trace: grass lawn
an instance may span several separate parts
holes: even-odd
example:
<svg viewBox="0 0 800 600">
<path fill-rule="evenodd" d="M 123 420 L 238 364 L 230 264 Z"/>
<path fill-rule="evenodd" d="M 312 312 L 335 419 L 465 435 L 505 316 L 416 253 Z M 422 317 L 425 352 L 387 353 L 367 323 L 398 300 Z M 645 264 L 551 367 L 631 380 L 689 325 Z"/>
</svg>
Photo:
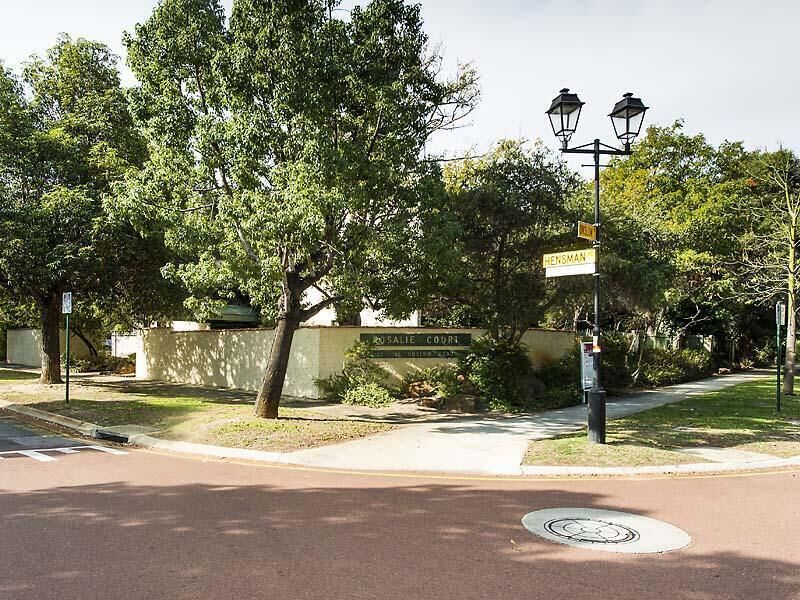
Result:
<svg viewBox="0 0 800 600">
<path fill-rule="evenodd" d="M 743 383 L 723 390 L 696 396 L 678 403 L 660 407 L 621 419 L 609 421 L 607 425 L 607 443 L 604 447 L 586 442 L 586 431 L 531 443 L 523 463 L 533 465 L 570 465 L 629 466 L 704 462 L 699 457 L 676 452 L 679 448 L 704 446 L 742 449 L 782 457 L 800 455 L 800 400 L 796 397 L 783 397 L 781 414 L 775 411 L 774 380 Z"/>
<path fill-rule="evenodd" d="M 38 374 L 8 369 L 4 368 L 0 368 L 0 384 L 8 382 L 16 382 L 28 380 L 34 380 L 38 379 Z"/>
<path fill-rule="evenodd" d="M 21 404 L 30 404 L 39 409 L 105 426 L 133 424 L 158 428 L 157 436 L 169 439 L 252 449 L 276 451 L 290 451 L 360 438 L 392 429 L 392 424 L 331 418 L 316 412 L 312 408 L 281 408 L 278 421 L 252 417 L 254 392 L 197 389 L 114 378 L 84 378 L 71 381 L 70 405 L 63 403 L 64 385 L 39 385 L 37 375 L 0 368 L 0 399 Z"/>
</svg>

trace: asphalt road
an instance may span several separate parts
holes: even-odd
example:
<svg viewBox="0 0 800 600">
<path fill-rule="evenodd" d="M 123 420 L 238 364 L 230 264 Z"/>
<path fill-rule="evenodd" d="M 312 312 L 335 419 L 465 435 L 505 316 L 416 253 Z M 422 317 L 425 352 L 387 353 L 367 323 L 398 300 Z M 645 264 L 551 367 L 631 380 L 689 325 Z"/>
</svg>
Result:
<svg viewBox="0 0 800 600">
<path fill-rule="evenodd" d="M 74 453 L 49 452 L 56 460 L 43 462 L 24 454 L 0 454 L 0 597 L 4 599 L 182 598 L 193 599 L 516 598 L 784 599 L 800 597 L 800 473 L 789 472 L 742 476 L 625 480 L 524 480 L 371 475 L 202 460 L 133 449 L 122 455 L 82 446 L 89 443 L 76 439 Z M 689 532 L 694 542 L 684 550 L 658 555 L 624 555 L 580 549 L 548 542 L 527 532 L 519 522 L 526 512 L 550 507 L 590 507 L 632 512 L 666 521 Z M 29 437 L 45 433 L 3 420 L 0 437 Z"/>
</svg>

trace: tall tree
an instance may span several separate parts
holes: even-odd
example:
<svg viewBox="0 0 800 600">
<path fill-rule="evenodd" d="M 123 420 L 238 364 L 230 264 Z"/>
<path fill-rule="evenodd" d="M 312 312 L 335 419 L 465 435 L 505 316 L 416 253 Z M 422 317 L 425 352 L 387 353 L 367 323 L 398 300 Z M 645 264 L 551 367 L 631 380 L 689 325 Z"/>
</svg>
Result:
<svg viewBox="0 0 800 600">
<path fill-rule="evenodd" d="M 687 135 L 679 121 L 669 127 L 650 127 L 629 158 L 616 161 L 602 174 L 605 252 L 603 260 L 606 283 L 615 290 L 619 317 L 651 334 L 670 334 L 676 343 L 684 333 L 722 317 L 734 318 L 738 311 L 730 311 L 730 290 L 734 276 L 729 264 L 736 251 L 737 235 L 745 226 L 737 208 L 747 191 L 745 167 L 747 155 L 739 143 L 726 143 L 714 148 L 702 135 Z"/>
<path fill-rule="evenodd" d="M 785 298 L 787 313 L 785 371 L 783 392 L 790 395 L 794 393 L 794 385 L 797 302 L 798 289 L 800 285 L 800 173 L 800 160 L 791 150 L 779 149 L 778 151 L 754 154 L 750 163 L 751 183 L 754 196 L 742 205 L 742 214 L 749 226 L 748 230 L 740 236 L 741 256 L 739 262 L 741 288 L 745 295 L 755 299 L 761 305 Z"/>
<path fill-rule="evenodd" d="M 456 222 L 459 231 L 454 247 L 455 259 L 450 267 L 441 272 L 441 296 L 462 312 L 470 315 L 487 328 L 492 337 L 516 343 L 530 326 L 538 323 L 557 297 L 554 286 L 546 286 L 541 259 L 543 253 L 567 242 L 572 227 L 565 207 L 569 196 L 578 190 L 579 181 L 563 162 L 540 144 L 528 149 L 521 141 L 505 140 L 498 143 L 487 155 L 447 164 L 444 174 L 448 198 L 446 209 Z"/>
<path fill-rule="evenodd" d="M 257 415 L 276 419 L 294 333 L 302 322 L 331 304 L 351 312 L 369 296 L 391 313 L 409 310 L 408 299 L 395 291 L 405 282 L 385 278 L 375 268 L 399 260 L 405 266 L 425 251 L 426 198 L 438 179 L 435 165 L 421 158 L 426 141 L 435 131 L 451 127 L 470 113 L 477 96 L 475 72 L 465 67 L 453 81 L 440 80 L 441 57 L 429 51 L 418 7 L 396 0 L 376 0 L 342 18 L 335 0 L 235 0 L 229 24 L 217 0 L 163 0 L 149 19 L 126 38 L 130 66 L 142 83 L 136 95 L 136 115 L 146 129 L 153 157 L 139 176 L 128 180 L 125 205 L 142 207 L 141 227 L 165 227 L 174 249 L 195 259 L 172 264 L 166 270 L 193 291 L 192 307 L 213 308 L 206 299 L 244 296 L 277 324 L 255 410 Z M 323 300 L 309 305 L 306 294 L 312 287 L 322 292 Z M 404 277 L 414 270 L 400 267 L 395 272 Z"/>
<path fill-rule="evenodd" d="M 131 240 L 142 241 L 129 226 L 125 231 L 111 224 L 101 202 L 113 182 L 144 159 L 146 148 L 135 128 L 116 68 L 116 59 L 107 47 L 95 42 L 62 36 L 44 59 L 34 58 L 26 67 L 22 82 L 6 69 L 0 69 L 0 189 L 5 199 L 0 208 L 0 288 L 8 300 L 19 304 L 36 303 L 42 334 L 42 383 L 60 383 L 60 350 L 59 335 L 61 293 L 70 289 L 80 298 L 101 298 L 111 290 L 126 266 L 119 259 Z"/>
</svg>

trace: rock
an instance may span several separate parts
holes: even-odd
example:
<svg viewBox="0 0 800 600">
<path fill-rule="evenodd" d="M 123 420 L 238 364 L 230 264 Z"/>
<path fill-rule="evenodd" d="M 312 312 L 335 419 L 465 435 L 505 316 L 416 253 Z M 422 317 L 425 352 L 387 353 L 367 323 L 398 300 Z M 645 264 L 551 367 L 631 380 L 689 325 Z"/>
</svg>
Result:
<svg viewBox="0 0 800 600">
<path fill-rule="evenodd" d="M 449 412 L 473 413 L 480 411 L 480 400 L 477 396 L 468 394 L 460 393 L 448 398 L 441 399 L 438 408 Z"/>
<path fill-rule="evenodd" d="M 434 396 L 425 397 L 419 398 L 419 405 L 424 407 L 433 408 L 439 408 L 443 401 L 443 399 Z"/>
<path fill-rule="evenodd" d="M 471 413 L 480 412 L 481 408 L 480 399 L 478 396 L 461 393 L 447 398 L 440 398 L 435 396 L 420 398 L 418 401 L 421 406 L 432 408 L 448 412 L 463 413 Z"/>
<path fill-rule="evenodd" d="M 408 387 L 408 392 L 411 397 L 418 398 L 423 398 L 433 396 L 434 388 L 426 381 L 412 382 Z"/>
</svg>

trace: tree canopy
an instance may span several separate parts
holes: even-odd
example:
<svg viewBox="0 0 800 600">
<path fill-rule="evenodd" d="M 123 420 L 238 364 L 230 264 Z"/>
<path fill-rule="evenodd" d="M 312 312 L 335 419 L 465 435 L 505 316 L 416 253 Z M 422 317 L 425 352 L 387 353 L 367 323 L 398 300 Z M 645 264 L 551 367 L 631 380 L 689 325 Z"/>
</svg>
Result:
<svg viewBox="0 0 800 600">
<path fill-rule="evenodd" d="M 119 209 L 138 213 L 142 228 L 165 227 L 172 248 L 187 259 L 170 265 L 166 271 L 193 292 L 192 307 L 210 312 L 219 301 L 243 298 L 278 323 L 269 362 L 256 410 L 261 416 L 276 416 L 294 329 L 321 309 L 334 304 L 361 305 L 368 297 L 393 314 L 409 309 L 407 297 L 392 290 L 409 288 L 401 276 L 419 277 L 410 263 L 424 251 L 427 196 L 437 185 L 437 165 L 421 158 L 426 141 L 433 132 L 453 126 L 470 112 L 477 96 L 475 73 L 464 67 L 453 81 L 440 79 L 441 58 L 428 47 L 418 7 L 396 0 L 377 0 L 351 10 L 347 19 L 337 16 L 337 2 L 318 0 L 294 1 L 236 0 L 228 25 L 216 0 L 164 0 L 126 42 L 129 64 L 142 83 L 134 95 L 134 112 L 145 130 L 152 157 L 140 175 L 130 178 Z M 313 287 L 322 293 L 322 300 L 310 305 L 306 292 Z"/>
<path fill-rule="evenodd" d="M 61 293 L 72 290 L 81 302 L 109 305 L 113 298 L 132 297 L 145 275 L 158 286 L 159 270 L 150 263 L 141 263 L 143 249 L 158 255 L 158 246 L 150 246 L 129 226 L 109 219 L 102 202 L 114 182 L 143 163 L 147 149 L 133 122 L 119 78 L 115 58 L 107 47 L 95 42 L 62 36 L 44 59 L 34 58 L 26 67 L 21 80 L 4 67 L 0 72 L 0 191 L 5 198 L 0 208 L 0 286 L 6 302 L 38 311 L 42 330 L 42 382 L 60 382 L 59 328 Z"/>
<path fill-rule="evenodd" d="M 447 195 L 444 211 L 453 221 L 456 229 L 448 263 L 439 262 L 440 283 L 437 296 L 449 309 L 468 316 L 479 326 L 487 327 L 492 336 L 516 342 L 529 327 L 538 324 L 557 296 L 555 287 L 546 285 L 541 259 L 543 252 L 560 250 L 559 244 L 571 243 L 571 216 L 568 210 L 568 198 L 579 189 L 579 180 L 561 160 L 540 144 L 528 147 L 521 141 L 503 140 L 484 156 L 466 159 L 448 164 L 443 172 Z"/>
</svg>

